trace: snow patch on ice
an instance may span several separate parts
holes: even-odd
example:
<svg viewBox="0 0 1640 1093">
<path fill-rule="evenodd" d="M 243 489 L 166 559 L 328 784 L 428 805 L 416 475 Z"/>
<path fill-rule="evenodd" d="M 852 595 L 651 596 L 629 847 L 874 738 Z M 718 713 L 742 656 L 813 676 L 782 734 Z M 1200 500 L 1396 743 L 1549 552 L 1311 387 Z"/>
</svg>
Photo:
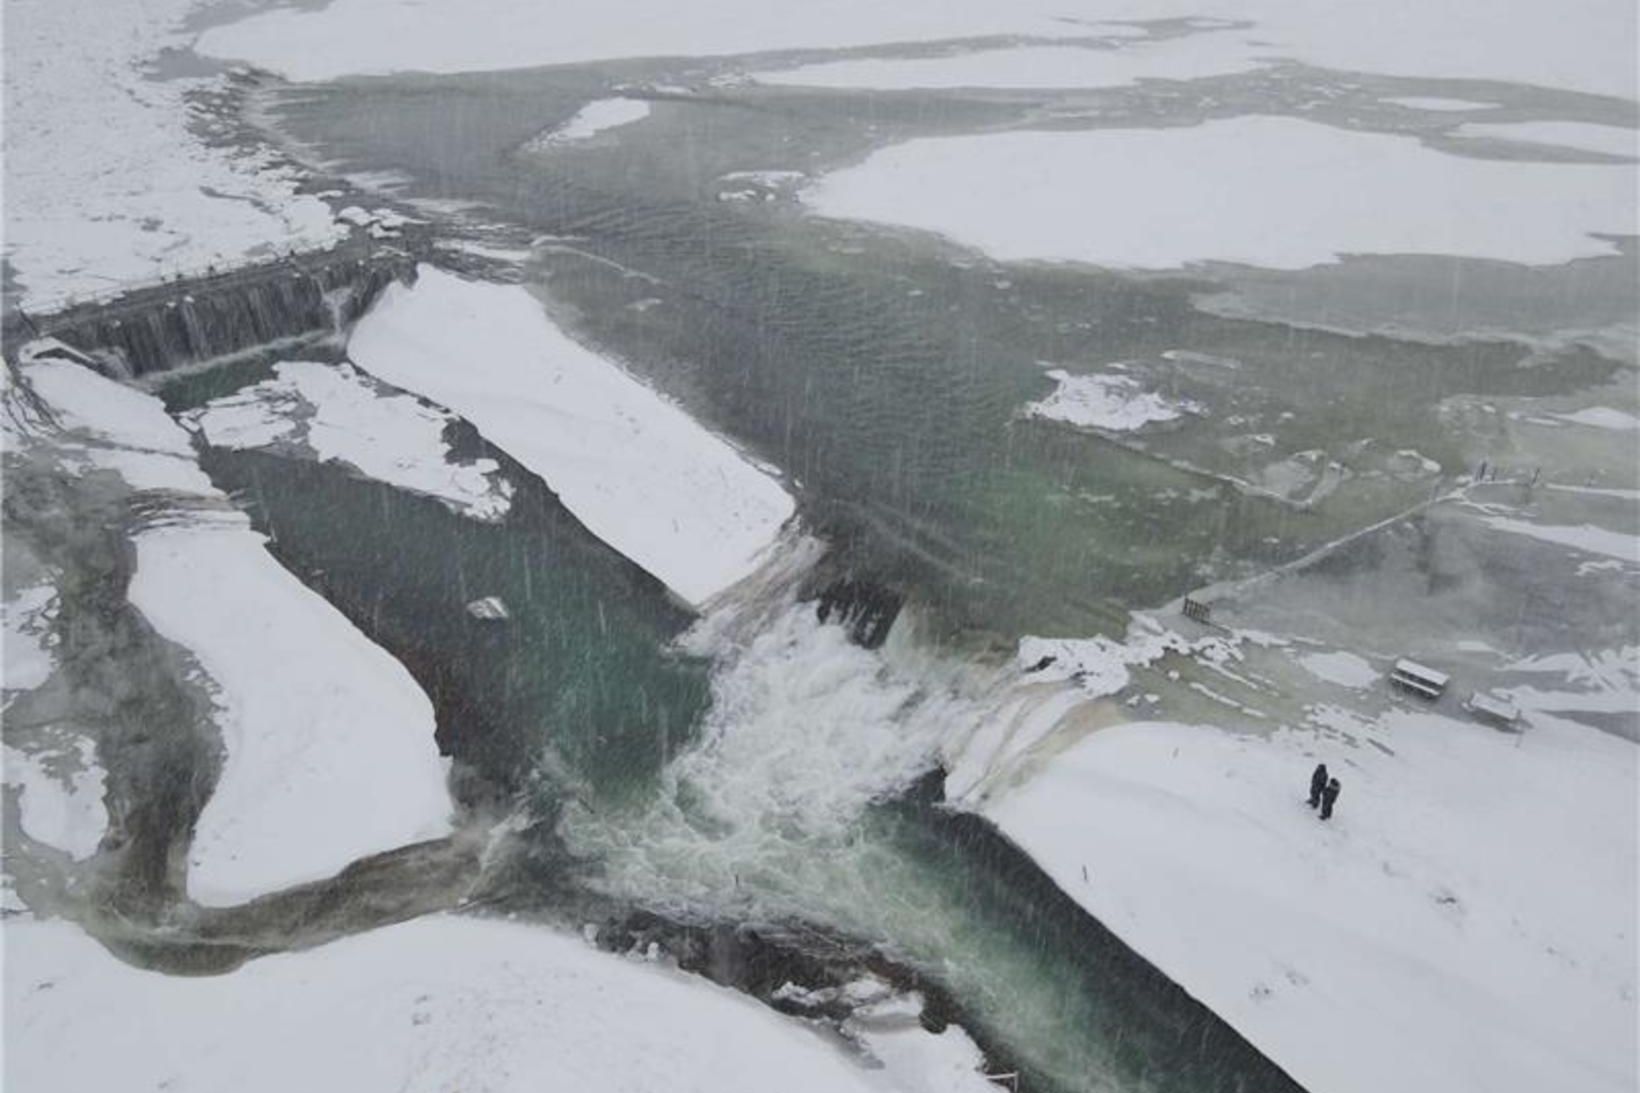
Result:
<svg viewBox="0 0 1640 1093">
<path fill-rule="evenodd" d="M 876 151 L 862 163 L 825 176 L 805 188 L 801 199 L 820 215 L 904 225 L 938 232 L 1004 260 L 1059 259 L 1123 268 L 1165 270 L 1213 260 L 1286 270 L 1311 267 L 1350 254 L 1448 254 L 1547 265 L 1614 252 L 1614 245 L 1590 234 L 1632 232 L 1636 202 L 1636 173 L 1626 166 L 1493 161 L 1445 154 L 1404 136 L 1352 131 L 1294 118 L 1253 116 L 1157 130 L 1022 131 L 913 140 Z"/>
<path fill-rule="evenodd" d="M 1247 71 L 1258 66 L 1258 56 L 1266 50 L 1224 33 L 1206 33 L 1153 42 L 1143 41 L 1112 49 L 1054 46 L 975 51 L 935 57 L 853 59 L 820 63 L 755 74 L 755 79 L 763 83 L 817 87 L 889 90 L 973 88 L 1023 89 L 1044 88 L 1100 88 L 1127 85 L 1142 79 L 1185 80 Z"/>
<path fill-rule="evenodd" d="M 472 282 L 424 265 L 414 286 L 392 285 L 353 331 L 349 354 L 375 376 L 448 407 L 475 425 L 486 438 L 543 478 L 588 529 L 697 606 L 749 574 L 776 540 L 795 505 L 777 481 L 673 403 L 569 336 L 549 319 L 539 302 L 522 287 Z"/>
<path fill-rule="evenodd" d="M 1298 663 L 1317 678 L 1349 688 L 1360 689 L 1369 687 L 1382 676 L 1365 659 L 1351 652 L 1340 650 L 1331 652 L 1306 654 L 1298 657 Z"/>
<path fill-rule="evenodd" d="M 1169 400 L 1156 393 L 1142 390 L 1137 380 L 1126 376 L 1107 374 L 1074 374 L 1061 369 L 1054 369 L 1045 373 L 1059 385 L 1048 397 L 1028 405 L 1025 412 L 1029 416 L 1111 431 L 1132 431 L 1149 424 L 1174 420 L 1187 413 L 1202 413 L 1202 407 L 1188 400 Z"/>
<path fill-rule="evenodd" d="M 68 854 L 74 860 L 83 860 L 95 853 L 108 828 L 108 816 L 103 799 L 107 775 L 96 759 L 93 741 L 76 735 L 70 745 L 28 752 L 8 745 L 4 746 L 4 782 L 20 791 L 20 819 L 24 833 L 31 839 Z"/>
<path fill-rule="evenodd" d="M 1575 526 L 1541 524 L 1510 517 L 1492 515 L 1482 517 L 1482 522 L 1495 529 L 1567 546 L 1583 552 L 1603 555 L 1626 563 L 1640 563 L 1640 538 L 1588 524 Z"/>
<path fill-rule="evenodd" d="M 445 764 L 434 745 L 435 721 L 431 703 L 402 665 L 365 637 L 324 600 L 273 560 L 242 517 L 153 528 L 136 535 L 136 565 L 127 596 L 160 635 L 188 649 L 210 679 L 225 755 L 219 780 L 196 825 L 189 857 L 188 892 L 200 904 L 227 905 L 333 874 L 358 857 L 449 833 L 451 805 L 445 782 Z"/>
<path fill-rule="evenodd" d="M 276 377 L 220 398 L 184 415 L 184 420 L 200 430 L 209 444 L 232 449 L 292 447 L 323 462 L 335 461 L 352 467 L 368 478 L 440 500 L 452 510 L 482 520 L 501 520 L 510 509 L 512 486 L 499 476 L 500 465 L 492 458 L 453 463 L 444 432 L 458 418 L 413 396 L 392 391 L 348 364 L 330 365 L 313 362 L 282 362 L 276 366 Z"/>
<path fill-rule="evenodd" d="M 1640 131 L 1630 127 L 1561 121 L 1539 121 L 1533 122 L 1493 123 L 1468 122 L 1453 130 L 1452 136 L 1495 139 L 1568 148 L 1633 158 L 1640 154 Z"/>
<path fill-rule="evenodd" d="M 648 101 L 623 97 L 593 100 L 584 106 L 565 123 L 534 138 L 526 146 L 527 151 L 537 152 L 549 150 L 554 147 L 585 141 L 603 132 L 640 121 L 651 113 L 651 105 Z"/>
</svg>

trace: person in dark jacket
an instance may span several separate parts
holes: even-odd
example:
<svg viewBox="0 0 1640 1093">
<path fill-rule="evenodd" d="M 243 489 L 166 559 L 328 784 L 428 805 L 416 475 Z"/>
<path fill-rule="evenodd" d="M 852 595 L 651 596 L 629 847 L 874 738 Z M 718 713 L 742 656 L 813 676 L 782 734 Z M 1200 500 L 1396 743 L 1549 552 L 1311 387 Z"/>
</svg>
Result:
<svg viewBox="0 0 1640 1093">
<path fill-rule="evenodd" d="M 1327 820 L 1331 817 L 1335 803 L 1340 793 L 1340 783 L 1336 778 L 1332 778 L 1327 783 L 1321 795 L 1320 819 Z"/>
<path fill-rule="evenodd" d="M 1320 763 L 1313 771 L 1310 783 L 1309 806 L 1313 809 L 1319 805 L 1328 780 L 1328 773 L 1325 763 Z"/>
</svg>

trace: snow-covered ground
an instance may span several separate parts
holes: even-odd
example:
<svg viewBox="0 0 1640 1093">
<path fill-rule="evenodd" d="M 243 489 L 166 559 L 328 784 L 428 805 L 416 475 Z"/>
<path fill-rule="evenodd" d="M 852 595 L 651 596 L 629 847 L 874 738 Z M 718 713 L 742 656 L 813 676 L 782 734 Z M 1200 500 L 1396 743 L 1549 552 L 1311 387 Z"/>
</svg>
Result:
<svg viewBox="0 0 1640 1093">
<path fill-rule="evenodd" d="M 198 47 L 212 56 L 243 59 L 303 80 L 407 70 L 450 72 L 503 69 L 623 57 L 721 55 L 765 50 L 840 47 L 1012 34 L 1049 38 L 1105 34 L 1099 20 L 1141 20 L 1193 15 L 1251 22 L 1250 32 L 1271 54 L 1329 68 L 1412 76 L 1505 80 L 1634 98 L 1636 12 L 1626 0 L 1460 0 L 1436 5 L 1400 0 L 1387 6 L 1317 5 L 1306 0 L 1096 0 L 1069 11 L 1052 0 L 910 0 L 892 5 L 863 0 L 721 0 L 707 16 L 655 0 L 573 0 L 548 7 L 518 5 L 501 0 L 341 0 L 320 9 L 280 8 L 204 33 Z"/>
<path fill-rule="evenodd" d="M 1049 46 L 977 51 L 932 57 L 898 58 L 864 58 L 820 63 L 754 74 L 759 82 L 788 85 L 883 90 L 966 88 L 1088 88 L 1121 86 L 1142 79 L 1189 79 L 1247 71 L 1258 66 L 1267 49 L 1247 41 L 1244 35 L 1217 32 L 1159 41 L 1125 41 L 1115 48 L 1096 49 L 1071 46 Z"/>
<path fill-rule="evenodd" d="M 448 832 L 451 808 L 443 761 L 436 752 L 432 706 L 406 670 L 273 559 L 245 516 L 233 510 L 198 468 L 187 433 L 168 416 L 157 398 L 112 382 L 79 365 L 26 353 L 25 379 L 59 419 L 65 432 L 55 439 L 64 459 L 118 472 L 133 489 L 170 491 L 173 510 L 133 534 L 136 563 L 127 597 L 162 636 L 185 648 L 199 665 L 213 696 L 225 754 L 220 778 L 197 824 L 189 862 L 188 891 L 200 903 L 227 904 L 330 875 L 360 856 Z"/>
<path fill-rule="evenodd" d="M 1640 155 L 1640 130 L 1628 127 L 1571 122 L 1538 122 L 1493 123 L 1467 122 L 1454 130 L 1453 135 L 1461 137 L 1488 138 L 1577 149 L 1634 158 Z"/>
<path fill-rule="evenodd" d="M 365 476 L 405 490 L 437 498 L 455 511 L 482 520 L 501 520 L 510 509 L 512 488 L 499 474 L 499 464 L 490 458 L 453 463 L 444 432 L 458 419 L 448 412 L 380 384 L 348 364 L 329 365 L 315 362 L 280 362 L 275 377 L 217 399 L 184 417 L 213 446 L 239 449 L 262 448 L 347 464 Z"/>
<path fill-rule="evenodd" d="M 1200 412 L 1201 408 L 1188 400 L 1171 401 L 1154 392 L 1144 391 L 1133 377 L 1109 374 L 1073 374 L 1061 369 L 1053 369 L 1045 373 L 1059 384 L 1052 394 L 1026 407 L 1026 415 L 1112 431 L 1132 431 L 1151 423 L 1175 420 L 1185 413 Z"/>
<path fill-rule="evenodd" d="M 1548 1089 L 1621 1092 L 1636 1082 L 1636 748 L 1629 742 L 1545 716 L 1520 737 L 1444 716 L 1398 711 L 1375 719 L 1314 707 L 1311 724 L 1258 736 L 1177 723 L 1133 723 L 1095 732 L 1056 757 L 1033 778 L 987 802 L 984 810 L 1076 899 L 1311 1089 L 1337 1093 L 1379 1093 L 1387 1089 L 1533 1093 Z M 1310 770 L 1320 759 L 1343 784 L 1336 815 L 1323 825 L 1304 804 Z"/>
<path fill-rule="evenodd" d="M 794 511 L 793 502 L 775 478 L 613 362 L 574 341 L 548 318 L 540 303 L 523 287 L 475 282 L 423 265 L 414 286 L 392 285 L 350 337 L 349 355 L 373 375 L 448 407 L 475 425 L 485 437 L 542 478 L 590 531 L 698 606 L 752 571 Z"/>
<path fill-rule="evenodd" d="M 209 148 L 190 132 L 185 92 L 215 85 L 215 78 L 146 79 L 144 71 L 160 51 L 189 44 L 178 25 L 196 5 L 192 0 L 155 0 L 139 4 L 106 4 L 91 0 L 14 0 L 6 9 L 4 52 L 4 248 L 22 288 L 19 302 L 43 311 L 74 295 L 81 297 L 237 259 L 333 242 L 344 234 L 321 200 L 295 194 L 295 178 L 256 159 Z"/>
<path fill-rule="evenodd" d="M 585 105 L 565 123 L 536 138 L 527 146 L 530 150 L 546 150 L 555 146 L 585 141 L 607 130 L 634 123 L 648 116 L 652 109 L 648 101 L 624 97 L 595 100 Z"/>
<path fill-rule="evenodd" d="M 942 1043 L 949 1035 L 866 1039 L 889 1066 L 873 1070 L 818 1033 L 733 991 L 652 963 L 599 952 L 581 940 L 534 926 L 436 915 L 341 940 L 316 950 L 264 957 L 222 977 L 173 977 L 122 965 L 70 923 L 11 919 L 5 925 L 6 1086 L 37 1093 L 124 1089 L 181 1089 L 284 1093 L 294 1089 L 535 1091 L 548 1089 L 649 1093 L 661 1090 L 725 1093 L 930 1093 L 991 1088 Z"/>
<path fill-rule="evenodd" d="M 1061 259 L 1121 268 L 1172 269 L 1208 260 L 1299 270 L 1351 254 L 1449 254 L 1541 265 L 1615 252 L 1614 245 L 1589 234 L 1632 232 L 1636 210 L 1637 172 L 1628 165 L 1559 164 L 1485 160 L 1445 154 L 1408 137 L 1351 131 L 1293 118 L 1253 116 L 1181 128 L 1013 132 L 915 140 L 881 149 L 859 164 L 821 178 L 802 193 L 807 206 L 824 216 L 900 224 L 939 232 L 1005 260 Z"/>
</svg>

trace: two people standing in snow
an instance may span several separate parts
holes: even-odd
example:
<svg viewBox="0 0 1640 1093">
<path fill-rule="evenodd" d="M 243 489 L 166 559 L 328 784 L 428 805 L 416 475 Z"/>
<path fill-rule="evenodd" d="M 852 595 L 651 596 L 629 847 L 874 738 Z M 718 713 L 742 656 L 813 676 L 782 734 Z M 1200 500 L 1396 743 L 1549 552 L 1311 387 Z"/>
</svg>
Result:
<svg viewBox="0 0 1640 1093">
<path fill-rule="evenodd" d="M 1311 809 L 1320 807 L 1320 819 L 1327 820 L 1331 817 L 1334 805 L 1340 791 L 1340 782 L 1335 778 L 1329 778 L 1325 763 L 1317 765 L 1311 776 L 1309 803 Z"/>
</svg>

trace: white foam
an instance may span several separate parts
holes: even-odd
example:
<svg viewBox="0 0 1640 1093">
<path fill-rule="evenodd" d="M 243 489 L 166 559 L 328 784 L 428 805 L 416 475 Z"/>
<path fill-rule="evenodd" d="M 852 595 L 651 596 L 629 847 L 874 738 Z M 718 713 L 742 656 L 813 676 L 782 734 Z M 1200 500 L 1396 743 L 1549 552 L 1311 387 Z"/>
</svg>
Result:
<svg viewBox="0 0 1640 1093">
<path fill-rule="evenodd" d="M 234 510 L 198 467 L 188 435 L 166 414 L 159 400 L 66 362 L 34 359 L 23 367 L 23 377 L 62 424 L 63 432 L 39 431 L 30 441 L 118 472 L 136 489 L 163 488 L 176 494 L 173 510 L 131 536 L 136 560 L 126 597 L 162 637 L 183 647 L 204 672 L 224 750 L 221 773 L 194 830 L 189 856 L 188 893 L 197 901 L 213 905 L 233 903 L 336 872 L 357 857 L 448 832 L 451 807 L 430 703 L 405 669 L 275 561 L 244 515 Z"/>
<path fill-rule="evenodd" d="M 1330 652 L 1321 652 L 1302 655 L 1297 658 L 1300 665 L 1320 679 L 1353 689 L 1367 688 L 1381 678 L 1381 674 L 1365 659 L 1348 651 L 1338 650 Z"/>
<path fill-rule="evenodd" d="M 44 683 L 55 669 L 50 624 L 55 613 L 56 589 L 52 583 L 46 582 L 20 590 L 0 605 L 0 638 L 4 639 L 0 651 L 0 689 L 9 692 L 32 690 Z"/>
</svg>

